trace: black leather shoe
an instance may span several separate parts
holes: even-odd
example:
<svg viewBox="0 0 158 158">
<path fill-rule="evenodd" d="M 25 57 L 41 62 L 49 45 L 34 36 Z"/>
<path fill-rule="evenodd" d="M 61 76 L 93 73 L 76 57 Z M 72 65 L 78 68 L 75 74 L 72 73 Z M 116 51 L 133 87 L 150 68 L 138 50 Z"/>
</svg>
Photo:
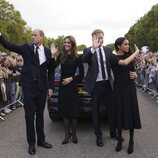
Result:
<svg viewBox="0 0 158 158">
<path fill-rule="evenodd" d="M 103 142 L 102 138 L 97 138 L 96 143 L 97 146 L 102 147 L 104 145 Z"/>
<path fill-rule="evenodd" d="M 28 149 L 28 153 L 31 155 L 34 155 L 36 152 L 35 146 L 34 145 L 30 145 Z"/>
<path fill-rule="evenodd" d="M 133 153 L 134 142 L 132 141 L 130 141 L 129 144 L 127 152 L 129 154 Z"/>
<path fill-rule="evenodd" d="M 44 141 L 45 142 L 39 142 L 38 141 L 37 146 L 39 146 L 50 149 L 51 147 L 52 149 L 52 145 Z"/>
</svg>

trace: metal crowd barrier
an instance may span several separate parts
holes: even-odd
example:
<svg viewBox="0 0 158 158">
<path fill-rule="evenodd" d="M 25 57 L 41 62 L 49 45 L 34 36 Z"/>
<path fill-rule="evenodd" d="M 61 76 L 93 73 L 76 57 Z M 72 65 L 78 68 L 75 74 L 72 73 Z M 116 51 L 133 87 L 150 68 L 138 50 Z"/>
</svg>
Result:
<svg viewBox="0 0 158 158">
<path fill-rule="evenodd" d="M 9 108 L 10 106 L 15 104 L 18 103 L 22 106 L 23 106 L 23 104 L 20 100 L 20 99 L 17 100 L 1 108 L 0 107 L 0 111 L 4 110 L 5 108 Z M 2 106 L 3 106 L 3 105 L 2 104 Z"/>
<path fill-rule="evenodd" d="M 5 109 L 9 108 L 13 105 L 16 107 L 23 106 L 23 104 L 21 100 L 22 98 L 21 97 L 23 96 L 19 96 L 19 97 L 15 99 L 16 100 L 11 102 L 11 97 L 9 100 L 10 93 L 9 95 L 11 88 L 12 87 L 8 87 L 12 85 L 7 83 L 10 81 L 10 78 L 7 79 L 2 79 L 5 85 L 6 90 L 7 100 L 5 101 L 1 100 L 0 103 L 0 112 L 1 114 L 1 112 L 5 114 L 7 113 L 3 112 Z M 19 88 L 18 83 L 17 85 L 15 81 L 15 86 L 16 88 L 14 96 L 15 95 L 16 97 L 17 89 L 19 92 Z M 0 119 L 3 120 L 4 120 L 3 116 L 1 115 L 0 115 Z"/>
<path fill-rule="evenodd" d="M 158 97 L 157 99 L 158 93 L 158 92 L 154 90 L 157 88 L 155 86 L 155 89 L 150 88 L 149 84 L 145 85 L 142 84 L 137 82 L 136 80 L 136 85 L 138 89 L 144 92 L 146 92 L 150 95 L 152 95 L 151 99 L 157 98 L 156 99 L 156 103 L 158 103 Z"/>
</svg>

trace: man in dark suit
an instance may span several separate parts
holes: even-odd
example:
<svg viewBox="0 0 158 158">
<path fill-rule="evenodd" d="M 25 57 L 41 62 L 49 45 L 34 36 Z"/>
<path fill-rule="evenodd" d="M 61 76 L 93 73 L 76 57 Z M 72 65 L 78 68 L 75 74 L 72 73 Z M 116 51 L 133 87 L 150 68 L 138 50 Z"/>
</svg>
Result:
<svg viewBox="0 0 158 158">
<path fill-rule="evenodd" d="M 110 130 L 110 134 L 111 138 L 115 138 L 116 136 L 115 130 L 112 129 L 112 118 L 113 118 L 112 114 L 111 93 L 112 91 L 110 67 L 109 59 L 112 54 L 112 49 L 108 47 L 103 46 L 104 31 L 97 29 L 92 32 L 92 47 L 91 47 L 84 49 L 83 54 L 83 62 L 88 63 L 89 67 L 87 72 L 84 84 L 84 90 L 91 94 L 92 98 L 91 102 L 93 110 L 92 112 L 93 114 L 93 118 L 94 132 L 97 138 L 96 143 L 99 146 L 103 146 L 102 132 L 101 132 L 99 120 L 99 110 L 101 101 L 105 100 L 104 101 L 107 107 L 108 111 L 109 122 Z"/>
<path fill-rule="evenodd" d="M 26 44 L 20 45 L 16 45 L 9 42 L 0 34 L 0 43 L 7 49 L 11 51 L 16 52 L 19 54 L 21 54 L 24 60 L 24 65 L 22 69 L 20 80 L 20 87 L 21 85 L 23 90 L 24 96 L 24 105 L 25 115 L 26 125 L 27 141 L 29 145 L 28 152 L 28 153 L 32 155 L 36 152 L 35 145 L 36 139 L 35 141 L 36 136 L 35 132 L 34 121 L 35 113 L 36 115 L 36 125 L 37 141 L 37 145 L 46 148 L 52 148 L 52 145 L 48 143 L 45 141 L 44 126 L 44 120 L 43 118 L 46 101 L 47 93 L 52 94 L 52 75 L 53 67 L 52 69 L 53 61 L 51 58 L 51 50 L 43 46 L 44 37 L 44 33 L 43 31 L 39 29 L 35 29 L 32 33 L 32 40 L 33 44 L 31 45 Z M 49 86 L 49 91 L 48 89 Z"/>
</svg>

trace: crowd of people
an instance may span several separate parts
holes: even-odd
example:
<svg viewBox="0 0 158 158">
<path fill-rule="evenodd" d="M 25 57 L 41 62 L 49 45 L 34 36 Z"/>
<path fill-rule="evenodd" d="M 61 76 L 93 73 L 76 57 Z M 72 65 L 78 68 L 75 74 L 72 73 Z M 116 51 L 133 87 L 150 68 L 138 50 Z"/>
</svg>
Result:
<svg viewBox="0 0 158 158">
<path fill-rule="evenodd" d="M 4 120 L 4 116 L 9 113 L 13 110 L 15 110 L 17 106 L 21 105 L 23 104 L 19 104 L 16 102 L 19 98 L 22 102 L 22 91 L 18 83 L 19 83 L 19 79 L 21 72 L 23 64 L 23 58 L 17 54 L 13 52 L 11 52 L 8 56 L 8 54 L 4 52 L 0 52 L 0 107 L 1 111 L 0 112 L 0 116 L 1 120 Z"/>
<path fill-rule="evenodd" d="M 59 53 L 55 44 L 52 44 L 50 49 L 45 47 L 43 44 L 44 38 L 44 32 L 39 29 L 35 29 L 32 33 L 32 45 L 26 44 L 20 45 L 16 45 L 9 42 L 0 34 L 0 43 L 6 48 L 12 52 L 8 55 L 2 51 L 0 54 L 0 83 L 1 89 L 0 116 L 2 120 L 5 114 L 16 108 L 16 104 L 12 104 L 10 103 L 16 102 L 17 98 L 22 98 L 24 105 L 27 141 L 29 146 L 28 153 L 32 155 L 36 153 L 35 142 L 36 144 L 36 133 L 37 135 L 37 145 L 46 148 L 52 148 L 52 145 L 45 141 L 44 126 L 44 111 L 47 95 L 51 96 L 53 93 L 53 78 L 55 71 L 55 69 L 60 63 L 61 67 L 61 76 L 59 84 L 59 93 L 60 113 L 63 118 L 63 121 L 65 129 L 65 137 L 61 144 L 65 144 L 69 143 L 71 137 L 74 144 L 78 144 L 78 140 L 76 132 L 77 126 L 77 118 L 79 117 L 79 113 L 77 89 L 77 83 L 84 79 L 84 89 L 87 92 L 91 94 L 92 116 L 94 133 L 96 137 L 96 145 L 100 147 L 104 146 L 99 118 L 99 111 L 101 100 L 107 103 L 110 137 L 117 140 L 116 151 L 117 152 L 121 151 L 124 138 L 122 136 L 122 129 L 129 130 L 129 143 L 127 151 L 128 155 L 132 153 L 134 149 L 134 130 L 142 128 L 139 113 L 139 109 L 136 92 L 135 81 L 145 86 L 143 87 L 153 86 L 156 93 L 158 90 L 158 75 L 157 53 L 140 53 L 140 52 L 136 45 L 133 53 L 130 52 L 129 43 L 128 39 L 124 37 L 117 38 L 115 44 L 116 54 L 112 54 L 112 49 L 103 45 L 104 39 L 104 32 L 98 28 L 92 32 L 92 46 L 84 49 L 82 57 L 77 54 L 77 46 L 75 38 L 72 36 L 66 36 L 62 42 L 63 51 Z M 83 62 L 88 64 L 88 70 L 84 78 Z M 75 73 L 77 69 L 80 70 L 78 74 Z M 36 127 L 34 127 L 34 122 L 36 122 Z M 19 88 L 19 84 L 23 89 Z M 6 106 L 5 109 L 1 106 Z M 9 108 L 6 105 L 8 105 L 10 104 Z"/>
<path fill-rule="evenodd" d="M 151 95 L 157 94 L 158 90 L 158 52 L 149 52 L 143 53 L 142 51 L 141 55 L 140 53 L 136 59 L 135 64 L 138 77 L 137 78 L 137 82 L 141 85 L 142 85 L 144 90 L 146 89 L 150 89 L 149 94 L 153 94 Z"/>
</svg>

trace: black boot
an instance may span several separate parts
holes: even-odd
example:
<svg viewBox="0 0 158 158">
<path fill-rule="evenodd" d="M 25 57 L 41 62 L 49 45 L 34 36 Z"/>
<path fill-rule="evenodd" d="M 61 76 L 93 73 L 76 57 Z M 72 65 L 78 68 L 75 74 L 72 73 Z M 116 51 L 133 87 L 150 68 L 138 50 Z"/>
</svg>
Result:
<svg viewBox="0 0 158 158">
<path fill-rule="evenodd" d="M 130 129 L 129 134 L 130 132 L 130 137 L 129 144 L 127 152 L 129 154 L 133 153 L 133 152 L 134 148 L 133 150 L 134 146 L 134 140 L 133 142 L 134 134 L 134 129 Z"/>
<path fill-rule="evenodd" d="M 62 144 L 66 144 L 69 143 L 70 137 L 71 139 L 71 134 L 69 132 L 69 135 L 65 135 L 65 138 L 63 142 L 62 143 Z"/>
<path fill-rule="evenodd" d="M 68 143 L 71 136 L 70 131 L 70 119 L 68 117 L 64 117 L 63 122 L 64 122 L 65 134 L 65 138 L 63 142 L 61 143 L 63 144 L 67 144 Z"/>
<path fill-rule="evenodd" d="M 75 145 L 76 144 L 78 143 L 78 139 L 76 135 L 76 133 L 72 133 L 72 141 Z"/>
<path fill-rule="evenodd" d="M 71 120 L 72 126 L 72 141 L 75 145 L 76 144 L 78 143 L 78 139 L 76 135 L 76 132 L 77 120 L 76 118 L 72 118 Z"/>
<path fill-rule="evenodd" d="M 117 145 L 115 150 L 117 151 L 115 152 L 118 152 L 122 150 L 122 140 L 120 141 L 118 141 Z"/>
<path fill-rule="evenodd" d="M 118 130 L 118 142 L 115 150 L 117 151 L 115 152 L 118 152 L 122 150 L 122 141 L 123 143 L 122 134 L 122 130 Z"/>
<path fill-rule="evenodd" d="M 133 150 L 134 146 L 134 142 L 133 141 L 129 141 L 129 144 L 127 152 L 129 154 L 133 153 L 133 152 L 134 148 Z"/>
</svg>

